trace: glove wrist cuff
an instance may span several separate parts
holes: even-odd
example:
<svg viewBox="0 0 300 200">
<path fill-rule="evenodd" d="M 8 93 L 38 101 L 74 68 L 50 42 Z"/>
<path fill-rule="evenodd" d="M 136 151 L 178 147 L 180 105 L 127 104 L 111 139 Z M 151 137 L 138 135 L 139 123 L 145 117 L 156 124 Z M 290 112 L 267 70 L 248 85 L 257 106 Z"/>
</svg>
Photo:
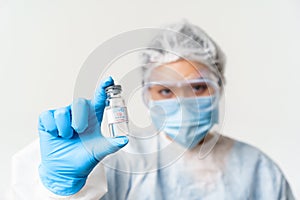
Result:
<svg viewBox="0 0 300 200">
<path fill-rule="evenodd" d="M 85 185 L 87 177 L 80 178 L 76 178 L 72 177 L 72 178 L 58 174 L 47 169 L 41 165 L 40 165 L 39 169 L 39 173 L 41 181 L 45 187 L 53 193 L 57 195 L 64 196 L 69 196 L 74 194 L 80 191 L 81 189 Z"/>
</svg>

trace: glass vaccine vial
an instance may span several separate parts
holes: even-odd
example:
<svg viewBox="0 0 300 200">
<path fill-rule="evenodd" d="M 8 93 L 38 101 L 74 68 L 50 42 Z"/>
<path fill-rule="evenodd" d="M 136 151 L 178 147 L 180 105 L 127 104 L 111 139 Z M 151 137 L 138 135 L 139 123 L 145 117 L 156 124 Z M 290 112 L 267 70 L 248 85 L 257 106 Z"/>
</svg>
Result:
<svg viewBox="0 0 300 200">
<path fill-rule="evenodd" d="M 125 135 L 129 135 L 127 107 L 126 109 L 125 103 L 121 95 L 121 91 L 122 91 L 121 85 L 114 85 L 106 88 L 105 92 L 106 92 L 107 96 L 105 112 L 106 112 L 107 120 L 109 128 L 110 136 L 113 137 Z"/>
</svg>

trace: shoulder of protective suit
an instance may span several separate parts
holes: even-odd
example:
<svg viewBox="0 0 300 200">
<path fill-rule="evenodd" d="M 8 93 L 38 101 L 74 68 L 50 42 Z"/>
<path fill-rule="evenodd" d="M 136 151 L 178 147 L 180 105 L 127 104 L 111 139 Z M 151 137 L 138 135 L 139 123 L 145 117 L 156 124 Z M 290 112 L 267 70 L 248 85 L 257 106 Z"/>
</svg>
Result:
<svg viewBox="0 0 300 200">
<path fill-rule="evenodd" d="M 249 192 L 254 199 L 294 199 L 292 191 L 286 178 L 279 166 L 267 155 L 258 148 L 246 143 L 239 141 L 226 137 L 224 137 L 225 142 L 227 140 L 233 142 L 233 147 L 232 145 L 231 152 L 227 160 L 227 170 L 226 172 L 230 174 L 231 179 L 237 178 L 236 179 L 237 182 L 243 180 L 243 184 L 247 186 Z"/>
<path fill-rule="evenodd" d="M 274 163 L 275 165 L 275 162 L 267 155 L 261 150 L 259 148 L 245 142 L 234 139 L 227 136 L 222 136 L 219 143 L 232 146 L 231 151 L 231 153 L 235 155 L 236 156 L 243 158 L 252 158 L 252 160 L 263 160 Z"/>
<path fill-rule="evenodd" d="M 274 162 L 269 156 L 260 149 L 257 147 L 242 141 L 241 141 L 227 137 L 225 137 L 233 141 L 234 143 L 233 149 L 237 150 L 236 151 L 235 153 L 240 154 L 238 155 L 243 156 L 247 155 L 250 156 L 257 157 L 257 159 L 265 159 L 267 161 Z"/>
</svg>

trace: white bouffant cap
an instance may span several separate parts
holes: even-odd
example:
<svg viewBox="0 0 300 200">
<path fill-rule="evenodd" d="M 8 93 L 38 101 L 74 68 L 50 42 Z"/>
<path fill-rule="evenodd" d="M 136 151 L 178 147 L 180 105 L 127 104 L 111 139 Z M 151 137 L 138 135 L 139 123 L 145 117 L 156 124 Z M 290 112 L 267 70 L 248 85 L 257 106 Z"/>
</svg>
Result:
<svg viewBox="0 0 300 200">
<path fill-rule="evenodd" d="M 187 59 L 187 60 L 201 63 L 207 66 L 210 71 L 218 77 L 220 82 L 224 82 L 224 71 L 226 59 L 224 54 L 217 44 L 199 27 L 190 23 L 185 20 L 178 23 L 170 24 L 161 28 L 157 35 L 153 38 L 146 49 L 141 52 L 140 58 L 143 65 L 144 80 L 153 68 L 162 64 L 168 63 L 176 61 L 180 59 Z"/>
</svg>

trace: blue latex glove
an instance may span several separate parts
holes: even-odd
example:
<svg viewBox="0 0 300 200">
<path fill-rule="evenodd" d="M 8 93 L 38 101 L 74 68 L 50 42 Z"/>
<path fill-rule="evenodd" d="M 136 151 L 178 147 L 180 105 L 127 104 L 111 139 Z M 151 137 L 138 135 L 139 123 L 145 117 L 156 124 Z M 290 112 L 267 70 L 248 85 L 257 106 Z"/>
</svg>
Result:
<svg viewBox="0 0 300 200">
<path fill-rule="evenodd" d="M 49 190 L 58 195 L 67 196 L 77 193 L 84 185 L 89 174 L 96 165 L 107 155 L 117 151 L 128 143 L 128 138 L 124 136 L 115 138 L 106 138 L 102 136 L 100 126 L 105 106 L 106 97 L 105 88 L 115 83 L 110 76 L 100 86 L 97 90 L 93 100 L 80 99 L 74 100 L 72 105 L 59 109 L 46 111 L 41 114 L 39 120 L 39 129 L 41 156 L 41 163 L 39 169 L 40 178 L 43 183 Z"/>
</svg>

